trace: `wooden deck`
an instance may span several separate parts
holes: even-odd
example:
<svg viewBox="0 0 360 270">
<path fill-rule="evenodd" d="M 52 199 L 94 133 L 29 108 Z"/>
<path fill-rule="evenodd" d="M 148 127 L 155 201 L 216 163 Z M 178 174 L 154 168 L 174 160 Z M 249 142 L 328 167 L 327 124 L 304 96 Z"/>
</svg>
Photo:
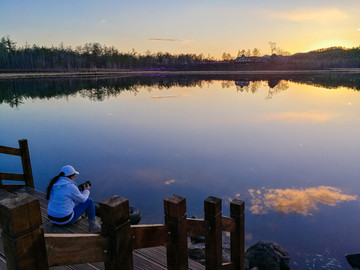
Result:
<svg viewBox="0 0 360 270">
<path fill-rule="evenodd" d="M 24 186 L 11 192 L 4 191 L 0 187 L 0 200 L 14 196 L 19 193 L 27 193 L 39 199 L 41 207 L 42 223 L 42 227 L 45 233 L 62 233 L 67 234 L 88 233 L 88 224 L 87 219 L 80 220 L 73 225 L 61 226 L 57 226 L 50 223 L 47 217 L 47 201 L 45 198 L 45 194 L 26 186 Z M 134 269 L 138 270 L 142 269 L 151 270 L 151 269 L 158 270 L 167 269 L 166 250 L 164 246 L 133 250 Z M 89 269 L 96 270 L 105 269 L 104 263 L 89 263 L 85 264 L 52 267 L 49 269 L 60 270 L 66 269 L 81 270 Z M 1 236 L 0 239 L 0 270 L 6 270 L 6 261 Z M 190 259 L 189 260 L 189 269 L 200 270 L 206 269 L 204 266 Z"/>
</svg>

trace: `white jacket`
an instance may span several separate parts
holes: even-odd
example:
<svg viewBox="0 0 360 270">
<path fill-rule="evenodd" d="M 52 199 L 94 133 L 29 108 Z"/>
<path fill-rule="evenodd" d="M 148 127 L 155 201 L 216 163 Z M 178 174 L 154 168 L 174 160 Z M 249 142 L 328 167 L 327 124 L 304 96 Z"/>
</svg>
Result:
<svg viewBox="0 0 360 270">
<path fill-rule="evenodd" d="M 76 185 L 74 181 L 67 177 L 60 177 L 56 183 L 54 184 L 50 193 L 50 199 L 48 205 L 48 215 L 53 217 L 60 218 L 65 217 L 71 214 L 73 215 L 73 210 L 76 204 L 83 203 L 88 199 L 90 192 L 89 190 L 85 190 L 81 193 Z"/>
</svg>

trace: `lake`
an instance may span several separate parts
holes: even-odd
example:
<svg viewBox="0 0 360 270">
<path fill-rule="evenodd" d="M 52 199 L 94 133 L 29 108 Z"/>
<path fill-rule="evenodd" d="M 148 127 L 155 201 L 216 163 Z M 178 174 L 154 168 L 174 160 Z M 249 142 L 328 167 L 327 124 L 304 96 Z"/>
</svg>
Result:
<svg viewBox="0 0 360 270">
<path fill-rule="evenodd" d="M 63 165 L 72 164 L 80 173 L 76 182 L 92 181 L 91 197 L 98 201 L 115 194 L 129 199 L 130 204 L 141 209 L 143 215 L 141 223 L 163 223 L 163 199 L 175 194 L 187 197 L 187 216 L 203 217 L 203 201 L 209 196 L 222 198 L 223 215 L 229 215 L 229 201 L 236 198 L 246 201 L 246 248 L 261 240 L 276 242 L 291 254 L 291 269 L 350 269 L 345 260 L 344 254 L 358 252 L 360 220 L 356 215 L 360 210 L 359 198 L 360 190 L 360 131 L 360 76 L 348 74 L 314 75 L 252 75 L 116 77 L 0 80 L 0 145 L 17 147 L 17 139 L 28 139 L 36 188 L 44 192 L 50 178 L 56 175 Z M 0 171 L 19 172 L 19 159 L 0 156 Z"/>
</svg>

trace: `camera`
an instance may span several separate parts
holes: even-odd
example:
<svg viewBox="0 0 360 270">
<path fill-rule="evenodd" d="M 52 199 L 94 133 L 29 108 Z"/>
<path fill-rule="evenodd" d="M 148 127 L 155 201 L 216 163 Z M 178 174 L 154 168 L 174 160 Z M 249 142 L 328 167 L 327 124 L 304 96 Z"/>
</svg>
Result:
<svg viewBox="0 0 360 270">
<path fill-rule="evenodd" d="M 86 181 L 86 182 L 79 185 L 78 188 L 81 192 L 85 189 L 84 187 L 88 185 L 89 186 L 91 186 L 91 181 Z"/>
</svg>

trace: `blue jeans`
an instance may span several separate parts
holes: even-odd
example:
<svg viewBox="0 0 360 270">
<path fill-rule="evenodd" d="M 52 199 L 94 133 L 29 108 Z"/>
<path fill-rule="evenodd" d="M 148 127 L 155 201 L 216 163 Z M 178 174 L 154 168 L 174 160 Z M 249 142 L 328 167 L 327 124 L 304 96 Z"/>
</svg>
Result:
<svg viewBox="0 0 360 270">
<path fill-rule="evenodd" d="M 67 224 L 70 224 L 76 222 L 83 213 L 87 212 L 88 216 L 88 219 L 94 219 L 95 217 L 95 208 L 94 201 L 90 198 L 89 198 L 83 203 L 81 203 L 75 206 L 73 210 L 74 210 L 74 215 L 70 222 Z"/>
</svg>

